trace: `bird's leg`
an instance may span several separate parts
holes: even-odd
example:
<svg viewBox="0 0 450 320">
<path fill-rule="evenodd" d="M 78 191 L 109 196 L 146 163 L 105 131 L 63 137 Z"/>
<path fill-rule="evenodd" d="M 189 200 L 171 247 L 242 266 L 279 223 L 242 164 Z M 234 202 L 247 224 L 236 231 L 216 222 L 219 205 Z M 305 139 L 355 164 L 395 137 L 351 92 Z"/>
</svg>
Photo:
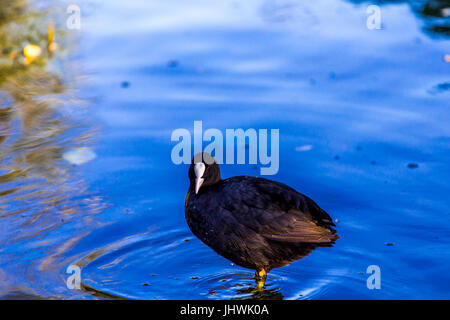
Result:
<svg viewBox="0 0 450 320">
<path fill-rule="evenodd" d="M 256 270 L 255 274 L 256 286 L 255 291 L 258 292 L 258 291 L 262 291 L 265 284 L 265 279 L 266 281 L 267 274 L 264 268 L 260 268 L 262 269 Z"/>
</svg>

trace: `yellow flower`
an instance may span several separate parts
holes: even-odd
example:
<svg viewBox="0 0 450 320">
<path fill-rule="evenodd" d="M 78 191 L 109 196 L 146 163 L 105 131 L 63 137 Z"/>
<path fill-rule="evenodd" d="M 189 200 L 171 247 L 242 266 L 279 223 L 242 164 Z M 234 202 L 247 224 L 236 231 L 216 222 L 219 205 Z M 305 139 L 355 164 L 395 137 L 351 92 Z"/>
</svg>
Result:
<svg viewBox="0 0 450 320">
<path fill-rule="evenodd" d="M 49 44 L 48 47 L 48 48 L 50 52 L 54 52 L 56 49 L 57 51 L 58 45 L 56 42 L 53 42 Z"/>
<path fill-rule="evenodd" d="M 48 24 L 47 27 L 48 40 L 47 38 L 49 44 L 53 43 L 55 34 L 55 29 L 53 25 L 54 24 Z"/>
<path fill-rule="evenodd" d="M 38 57 L 42 52 L 41 48 L 39 46 L 31 44 L 30 44 L 26 46 L 25 47 L 23 51 L 23 52 L 26 58 L 31 61 Z"/>
</svg>

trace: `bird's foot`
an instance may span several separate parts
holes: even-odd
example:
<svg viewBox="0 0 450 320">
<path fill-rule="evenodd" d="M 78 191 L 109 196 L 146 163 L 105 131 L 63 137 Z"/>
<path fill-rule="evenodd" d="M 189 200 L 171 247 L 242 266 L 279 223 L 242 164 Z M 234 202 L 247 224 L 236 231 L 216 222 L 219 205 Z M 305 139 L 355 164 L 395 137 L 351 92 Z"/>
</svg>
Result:
<svg viewBox="0 0 450 320">
<path fill-rule="evenodd" d="M 262 281 L 260 280 L 264 281 L 265 280 L 267 276 L 267 271 L 266 273 L 265 269 L 260 269 L 255 272 L 255 279 L 258 281 Z"/>
<path fill-rule="evenodd" d="M 259 270 L 258 269 L 255 273 L 256 286 L 252 293 L 260 292 L 263 291 L 267 274 L 265 270 L 263 269 Z"/>
</svg>

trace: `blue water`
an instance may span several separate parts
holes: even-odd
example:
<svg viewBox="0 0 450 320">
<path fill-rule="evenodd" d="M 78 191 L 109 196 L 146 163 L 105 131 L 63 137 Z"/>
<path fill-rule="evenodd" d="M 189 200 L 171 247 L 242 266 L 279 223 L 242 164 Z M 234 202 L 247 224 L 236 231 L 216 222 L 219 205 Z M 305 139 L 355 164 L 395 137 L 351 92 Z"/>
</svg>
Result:
<svg viewBox="0 0 450 320">
<path fill-rule="evenodd" d="M 57 149 L 48 174 L 44 182 L 25 175 L 2 180 L 2 190 L 19 189 L 2 197 L 0 225 L 0 295 L 74 299 L 113 298 L 153 299 L 226 299 L 261 298 L 314 299 L 450 299 L 450 204 L 447 197 L 450 191 L 450 90 L 450 65 L 444 58 L 450 51 L 448 34 L 430 31 L 431 21 L 416 10 L 424 2 L 381 4 L 381 29 L 369 30 L 366 25 L 368 3 L 322 0 L 310 2 L 296 1 L 113 1 L 102 3 L 81 1 L 82 23 L 81 31 L 69 31 L 77 42 L 66 60 L 82 78 L 74 84 L 76 98 L 87 102 L 81 105 L 72 102 L 55 116 L 65 124 L 84 124 L 52 139 L 35 133 L 26 137 Z M 311 255 L 269 273 L 264 292 L 253 294 L 253 271 L 233 265 L 193 237 L 184 219 L 184 200 L 189 183 L 186 165 L 173 165 L 170 156 L 174 143 L 170 141 L 171 132 L 179 127 L 193 131 L 194 120 L 202 120 L 204 128 L 280 129 L 280 172 L 268 178 L 283 182 L 311 197 L 336 220 L 340 238 L 332 248 L 317 248 Z M 25 154 L 43 148 L 40 143 L 2 147 L 2 171 L 20 163 Z M 61 155 L 80 146 L 90 149 L 97 157 L 79 165 L 70 165 Z M 221 165 L 222 176 L 259 175 L 259 165 Z M 82 290 L 69 290 L 66 285 L 68 265 L 81 266 Z M 368 290 L 366 268 L 375 264 L 381 269 L 381 289 Z M 21 166 L 41 176 L 46 158 Z M 19 125 L 6 131 L 10 140 L 21 133 Z M 448 25 L 448 17 L 438 21 Z M 31 192 L 45 191 L 41 197 Z"/>
</svg>

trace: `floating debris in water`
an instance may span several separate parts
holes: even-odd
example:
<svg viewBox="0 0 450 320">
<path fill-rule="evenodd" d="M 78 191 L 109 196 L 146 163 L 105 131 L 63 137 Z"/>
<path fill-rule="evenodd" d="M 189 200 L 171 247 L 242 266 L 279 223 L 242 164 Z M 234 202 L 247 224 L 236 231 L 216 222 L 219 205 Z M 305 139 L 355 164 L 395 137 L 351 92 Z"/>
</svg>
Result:
<svg viewBox="0 0 450 320">
<path fill-rule="evenodd" d="M 123 211 L 124 214 L 132 214 L 133 212 L 129 209 L 125 208 Z"/>
<path fill-rule="evenodd" d="M 337 220 L 336 218 L 334 222 L 336 223 L 334 224 L 336 224 L 340 223 L 339 222 L 338 218 Z"/>
<path fill-rule="evenodd" d="M 446 63 L 450 63 L 450 54 L 445 54 L 444 56 L 444 60 Z"/>
<path fill-rule="evenodd" d="M 301 152 L 308 151 L 312 150 L 313 146 L 311 145 L 302 145 L 304 146 L 299 146 L 295 148 L 296 151 Z"/>
<path fill-rule="evenodd" d="M 85 147 L 80 147 L 78 148 L 74 148 L 68 151 L 63 154 L 63 158 L 70 163 L 76 165 L 80 165 L 88 162 L 96 158 L 96 154 L 89 148 Z"/>
<path fill-rule="evenodd" d="M 168 60 L 167 67 L 171 68 L 175 68 L 179 66 L 179 62 L 176 60 L 170 60 L 169 62 Z"/>
<path fill-rule="evenodd" d="M 433 87 L 433 88 L 427 91 L 431 94 L 435 94 L 450 90 L 450 82 L 443 82 Z"/>
<path fill-rule="evenodd" d="M 193 280 L 195 280 L 199 278 L 197 276 L 193 276 L 189 278 Z"/>
<path fill-rule="evenodd" d="M 373 161 L 373 160 L 369 163 L 372 165 L 376 165 L 376 161 Z"/>
<path fill-rule="evenodd" d="M 185 242 L 189 242 L 191 240 L 187 239 L 182 240 Z"/>
<path fill-rule="evenodd" d="M 131 84 L 127 81 L 123 81 L 121 84 L 121 87 L 124 88 L 128 88 L 130 85 Z"/>
<path fill-rule="evenodd" d="M 445 83 L 441 83 L 437 85 L 437 89 L 442 91 L 447 90 L 449 90 L 450 88 L 450 82 L 443 82 Z"/>
<path fill-rule="evenodd" d="M 419 165 L 415 163 L 409 163 L 407 166 L 407 167 L 412 169 L 417 168 L 418 168 Z"/>
<path fill-rule="evenodd" d="M 149 284 L 147 283 L 143 283 L 142 286 L 149 286 Z"/>
<path fill-rule="evenodd" d="M 394 246 L 394 244 L 392 243 L 388 243 L 390 242 L 386 243 L 386 246 Z"/>
</svg>

